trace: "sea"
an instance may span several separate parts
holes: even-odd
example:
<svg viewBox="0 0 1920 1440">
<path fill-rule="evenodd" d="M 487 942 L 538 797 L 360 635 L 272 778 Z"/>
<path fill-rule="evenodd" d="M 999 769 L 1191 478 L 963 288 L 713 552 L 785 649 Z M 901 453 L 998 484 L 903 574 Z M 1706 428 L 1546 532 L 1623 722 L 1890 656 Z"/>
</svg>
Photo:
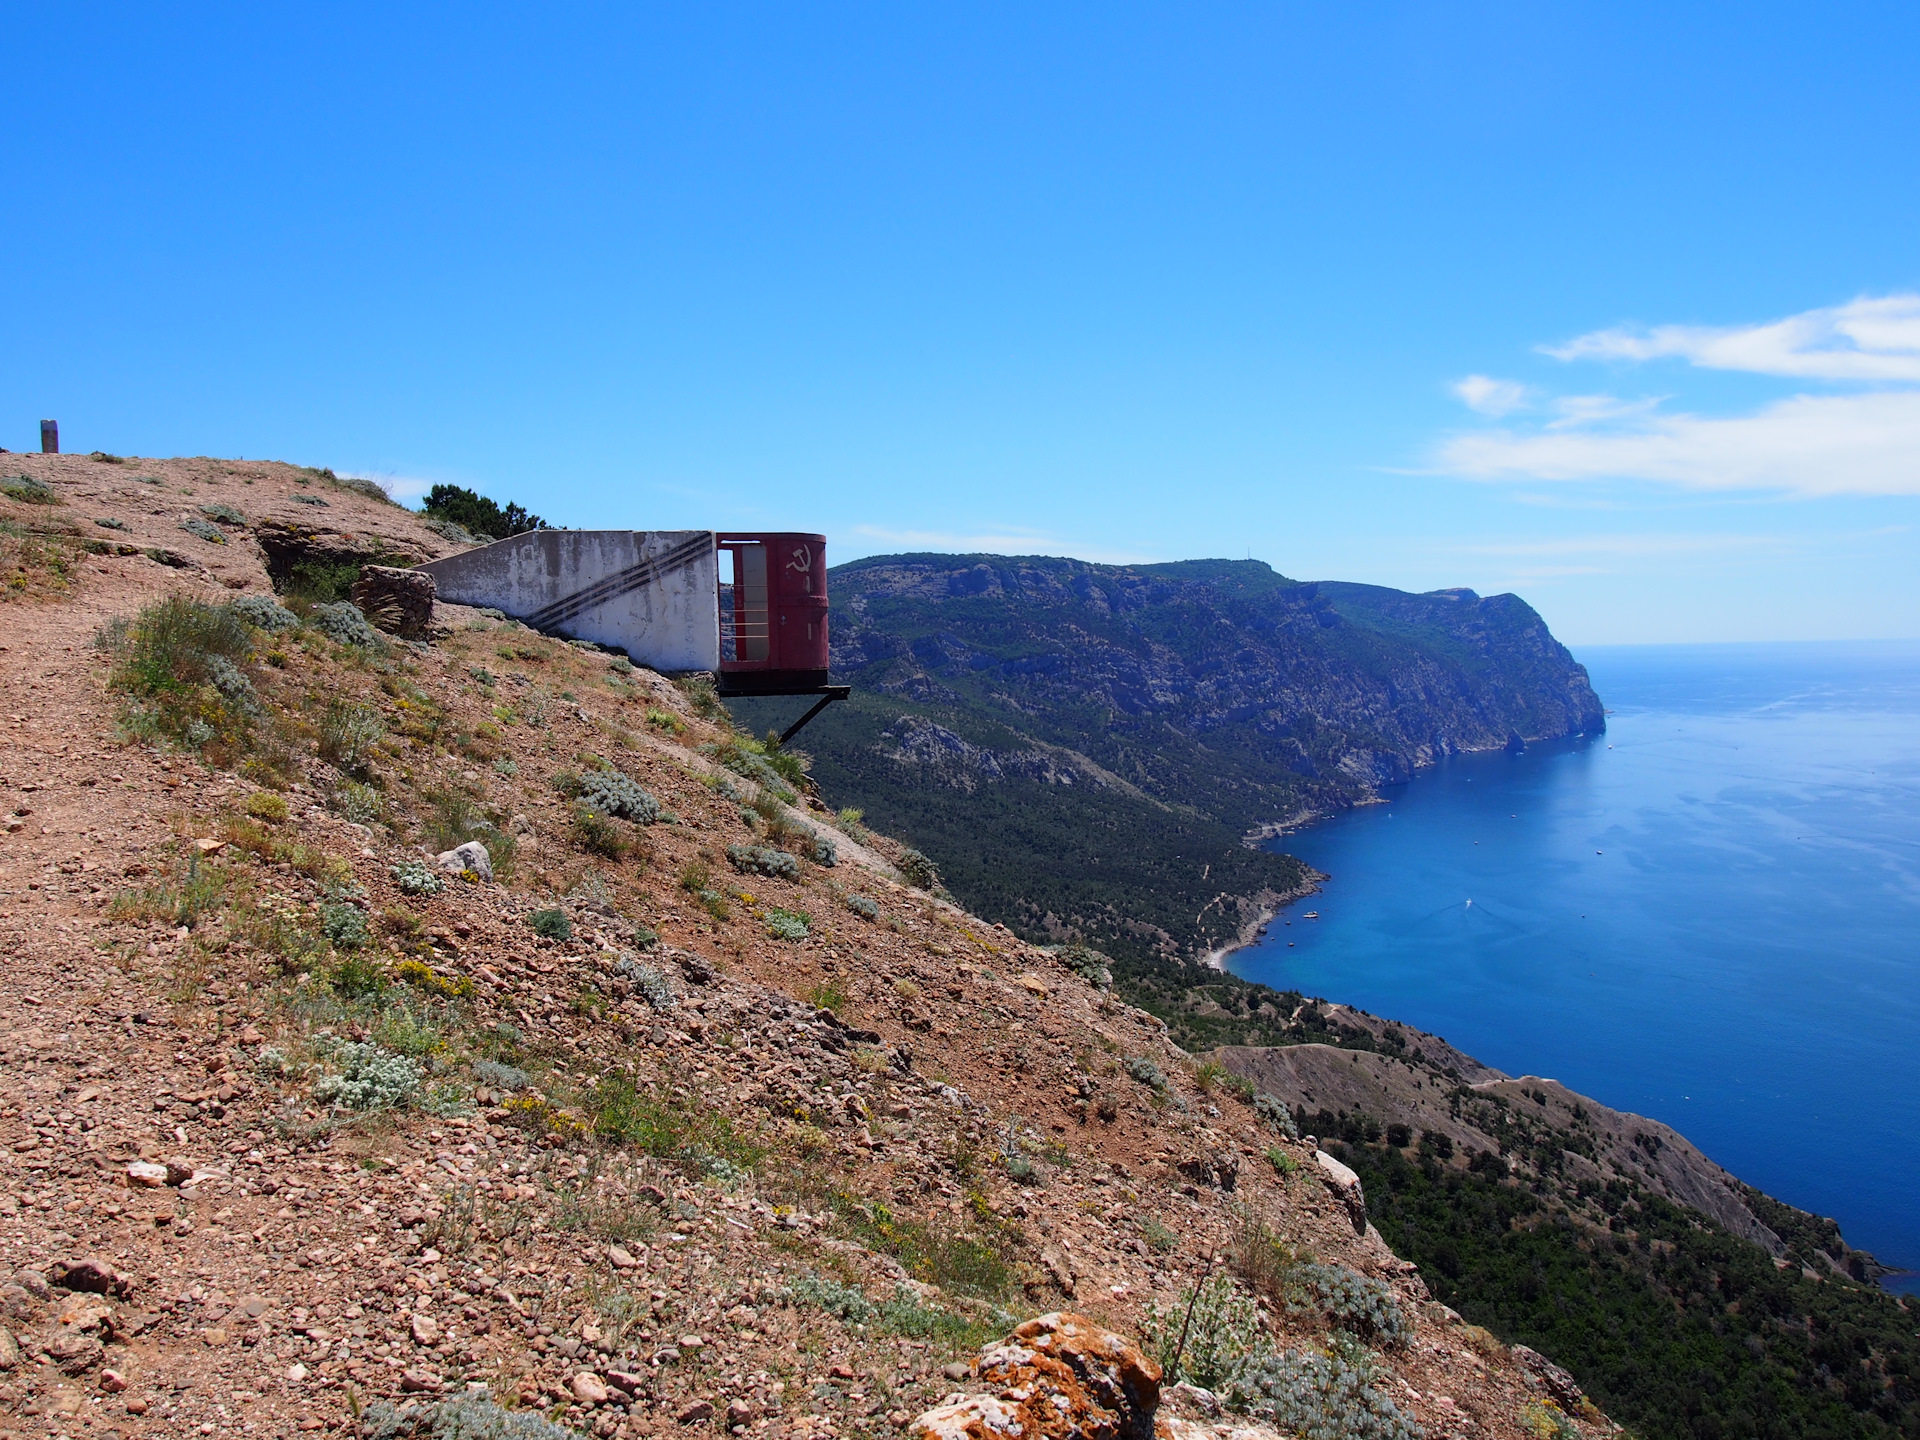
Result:
<svg viewBox="0 0 1920 1440">
<path fill-rule="evenodd" d="M 1838 1219 L 1849 1243 L 1904 1271 L 1884 1283 L 1912 1292 L 1920 1269 L 1920 642 L 1592 647 L 1578 652 L 1609 715 L 1604 736 L 1447 759 L 1362 807 L 1271 841 L 1329 875 L 1320 892 L 1293 905 L 1229 964 L 1242 977 L 1352 1005 L 1421 1028 L 1509 1074 L 1550 1077 L 1612 1106 L 1666 1121 L 1733 1174 L 1788 1203 Z"/>
</svg>

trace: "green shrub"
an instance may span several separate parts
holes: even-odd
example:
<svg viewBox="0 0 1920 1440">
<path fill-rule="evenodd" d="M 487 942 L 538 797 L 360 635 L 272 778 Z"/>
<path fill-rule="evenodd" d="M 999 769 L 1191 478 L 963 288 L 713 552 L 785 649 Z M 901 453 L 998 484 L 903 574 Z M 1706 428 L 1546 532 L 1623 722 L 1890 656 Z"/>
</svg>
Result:
<svg viewBox="0 0 1920 1440">
<path fill-rule="evenodd" d="M 1229 1277 L 1216 1274 L 1197 1286 L 1188 1286 L 1175 1303 L 1165 1307 L 1150 1302 L 1145 1308 L 1141 1323 L 1143 1338 L 1161 1364 L 1169 1384 L 1183 1380 L 1207 1389 L 1217 1388 L 1260 1343 L 1261 1333 L 1256 1305 Z"/>
<path fill-rule="evenodd" d="M 1111 989 L 1113 981 L 1110 959 L 1104 954 L 1083 944 L 1077 943 L 1061 947 L 1055 953 L 1060 960 L 1091 985 L 1103 991 Z"/>
<path fill-rule="evenodd" d="M 832 839 L 817 834 L 812 838 L 811 857 L 814 862 L 824 867 L 834 867 L 837 863 L 837 846 Z"/>
<path fill-rule="evenodd" d="M 181 596 L 170 596 L 142 609 L 131 622 L 115 622 L 102 629 L 96 643 L 115 659 L 109 684 L 130 698 L 122 723 L 139 738 L 166 738 L 193 749 L 209 748 L 217 760 L 227 760 L 244 747 L 259 709 L 247 667 L 252 659 L 252 632 L 242 616 L 230 605 L 211 605 Z"/>
<path fill-rule="evenodd" d="M 939 893 L 942 888 L 941 878 L 934 862 L 920 851 L 910 848 L 902 851 L 898 865 L 899 872 L 910 886 L 932 893 Z"/>
<path fill-rule="evenodd" d="M 1004 1231 L 984 1237 L 947 1224 L 929 1224 L 898 1215 L 883 1203 L 842 1194 L 835 1197 L 835 1205 L 844 1224 L 865 1247 L 893 1256 L 907 1270 L 909 1277 L 955 1294 L 997 1298 L 1007 1294 L 1013 1279 L 1005 1252 L 1014 1239 Z"/>
<path fill-rule="evenodd" d="M 615 1144 L 635 1147 L 649 1154 L 722 1179 L 738 1178 L 759 1161 L 762 1151 L 735 1131 L 726 1114 L 699 1100 L 683 1100 L 673 1096 L 657 1097 L 637 1088 L 624 1076 L 610 1075 L 593 1092 L 591 1130 L 601 1138 Z"/>
<path fill-rule="evenodd" d="M 423 511 L 429 517 L 458 526 L 469 534 L 470 538 L 482 537 L 490 542 L 526 532 L 546 528 L 546 522 L 516 503 L 510 502 L 505 506 L 468 488 L 441 483 L 432 487 L 423 501 Z"/>
<path fill-rule="evenodd" d="M 333 968 L 329 979 L 334 992 L 345 999 L 361 999 L 380 996 L 388 989 L 389 976 L 378 960 L 349 950 L 338 961 Z"/>
<path fill-rule="evenodd" d="M 275 823 L 287 821 L 289 814 L 289 807 L 285 796 L 262 790 L 249 796 L 244 807 L 246 813 L 255 818 Z"/>
<path fill-rule="evenodd" d="M 130 527 L 124 522 L 116 518 L 108 517 L 101 517 L 94 520 L 94 524 L 99 527 L 122 532 L 129 531 Z"/>
<path fill-rule="evenodd" d="M 343 771 L 352 774 L 363 774 L 375 747 L 385 735 L 384 723 L 377 709 L 359 702 L 336 698 L 330 701 L 319 728 L 319 755 Z"/>
<path fill-rule="evenodd" d="M 774 798 L 783 802 L 790 802 L 798 798 L 796 792 L 779 770 L 761 751 L 759 744 L 749 739 L 737 737 L 715 746 L 704 747 L 723 765 L 756 784 Z"/>
<path fill-rule="evenodd" d="M 1142 1220 L 1140 1224 L 1142 1235 L 1151 1249 L 1160 1254 L 1170 1253 L 1177 1247 L 1178 1237 L 1155 1217 L 1149 1215 Z"/>
<path fill-rule="evenodd" d="M 785 749 L 777 730 L 770 727 L 759 748 L 762 759 L 794 792 L 804 790 L 806 783 L 806 772 L 810 762 L 802 755 Z"/>
<path fill-rule="evenodd" d="M 553 907 L 532 912 L 528 918 L 529 927 L 540 937 L 560 942 L 571 940 L 573 933 L 571 923 L 564 909 Z"/>
<path fill-rule="evenodd" d="M 877 903 L 868 897 L 856 894 L 847 894 L 844 903 L 848 909 L 868 920 L 878 920 L 880 913 L 880 908 Z"/>
<path fill-rule="evenodd" d="M 197 852 L 189 851 L 185 863 L 174 877 L 116 895 L 109 906 L 109 915 L 114 919 L 161 920 L 171 926 L 192 928 L 202 917 L 225 904 L 228 876 L 220 867 L 202 865 Z"/>
<path fill-rule="evenodd" d="M 632 843 L 619 823 L 606 817 L 586 804 L 574 806 L 571 828 L 572 840 L 581 848 L 609 859 L 618 860 L 632 847 Z"/>
<path fill-rule="evenodd" d="M 11 477 L 0 477 L 0 492 L 12 499 L 23 503 L 53 505 L 64 503 L 52 489 L 40 481 L 24 474 Z"/>
<path fill-rule="evenodd" d="M 243 526 L 247 523 L 244 514 L 235 508 L 225 504 L 216 502 L 200 506 L 201 514 L 207 518 L 222 524 L 238 526 Z"/>
<path fill-rule="evenodd" d="M 836 978 L 830 978 L 815 983 L 803 997 L 815 1010 L 826 1010 L 837 1013 L 846 1006 L 850 998 L 850 994 L 844 982 Z"/>
</svg>

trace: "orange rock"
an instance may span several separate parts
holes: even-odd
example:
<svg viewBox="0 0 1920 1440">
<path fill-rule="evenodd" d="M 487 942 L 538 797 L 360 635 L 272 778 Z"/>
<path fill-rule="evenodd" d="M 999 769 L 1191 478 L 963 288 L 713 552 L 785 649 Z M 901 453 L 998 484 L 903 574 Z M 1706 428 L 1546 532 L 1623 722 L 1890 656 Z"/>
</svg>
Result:
<svg viewBox="0 0 1920 1440">
<path fill-rule="evenodd" d="M 1074 1313 L 1054 1312 L 1022 1324 L 1004 1340 L 983 1349 L 974 1369 L 979 1381 L 995 1393 L 959 1397 L 916 1418 L 907 1429 L 919 1440 L 1148 1440 L 1152 1440 L 1162 1369 L 1129 1341 Z"/>
</svg>

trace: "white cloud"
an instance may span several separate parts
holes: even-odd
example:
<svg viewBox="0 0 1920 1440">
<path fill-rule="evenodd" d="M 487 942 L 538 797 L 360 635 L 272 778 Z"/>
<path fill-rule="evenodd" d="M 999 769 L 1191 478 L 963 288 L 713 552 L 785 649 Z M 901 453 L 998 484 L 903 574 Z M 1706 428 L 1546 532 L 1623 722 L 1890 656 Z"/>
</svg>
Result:
<svg viewBox="0 0 1920 1440">
<path fill-rule="evenodd" d="M 1548 429 L 1562 429 L 1643 415 L 1652 412 L 1661 402 L 1659 397 L 1630 401 L 1603 394 L 1560 397 L 1553 402 L 1558 418 L 1548 423 Z"/>
<path fill-rule="evenodd" d="M 1853 384 L 1853 393 L 1797 394 L 1743 415 L 1661 414 L 1662 397 L 1628 400 L 1608 394 L 1575 394 L 1534 404 L 1549 417 L 1533 425 L 1511 425 L 1451 435 L 1436 447 L 1436 469 L 1467 478 L 1502 481 L 1649 481 L 1693 490 L 1769 492 L 1804 497 L 1845 495 L 1920 496 L 1920 389 L 1920 294 L 1901 293 L 1812 310 L 1763 324 L 1718 328 L 1676 325 L 1595 331 L 1543 352 L 1561 360 L 1645 361 L 1679 357 L 1700 368 Z M 1521 386 L 1474 375 L 1454 388 L 1470 406 L 1497 418 L 1516 408 Z"/>
<path fill-rule="evenodd" d="M 1518 382 L 1495 379 L 1487 376 L 1475 374 L 1468 376 L 1452 385 L 1453 393 L 1469 407 L 1477 412 L 1497 418 L 1522 407 L 1526 402 L 1526 388 Z"/>
<path fill-rule="evenodd" d="M 1779 376 L 1845 381 L 1920 382 L 1920 293 L 1857 299 L 1844 305 L 1812 310 L 1759 325 L 1728 327 L 1669 325 L 1646 329 L 1616 328 L 1589 333 L 1559 346 L 1542 346 L 1543 352 L 1561 360 L 1612 360 L 1637 362 L 1670 357 L 1686 359 L 1698 367 Z"/>
<path fill-rule="evenodd" d="M 1579 481 L 1638 478 L 1704 491 L 1774 490 L 1802 497 L 1849 495 L 1920 495 L 1920 392 L 1897 391 L 1843 396 L 1794 396 L 1747 415 L 1723 418 L 1688 415 L 1656 416 L 1633 428 L 1612 431 L 1565 430 L 1525 433 L 1505 429 L 1452 436 L 1439 446 L 1436 466 L 1445 472 L 1479 480 Z"/>
</svg>

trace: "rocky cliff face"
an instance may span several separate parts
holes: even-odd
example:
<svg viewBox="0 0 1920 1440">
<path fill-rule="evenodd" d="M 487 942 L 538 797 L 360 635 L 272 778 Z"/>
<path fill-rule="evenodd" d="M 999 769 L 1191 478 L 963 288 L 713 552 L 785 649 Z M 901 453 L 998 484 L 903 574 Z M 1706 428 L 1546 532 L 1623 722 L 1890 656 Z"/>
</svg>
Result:
<svg viewBox="0 0 1920 1440">
<path fill-rule="evenodd" d="M 1292 582 L 1260 563 L 1220 561 L 1122 568 L 1043 558 L 912 556 L 862 560 L 833 572 L 835 672 L 880 693 L 996 714 L 1024 733 L 1075 749 L 1163 801 L 1190 802 L 1213 781 L 1232 778 L 1237 793 L 1204 806 L 1248 818 L 1282 800 L 1344 804 L 1445 754 L 1602 731 L 1605 715 L 1586 674 L 1525 602 L 1512 595 L 1483 598 L 1463 589 L 1416 595 L 1362 585 Z"/>
</svg>

